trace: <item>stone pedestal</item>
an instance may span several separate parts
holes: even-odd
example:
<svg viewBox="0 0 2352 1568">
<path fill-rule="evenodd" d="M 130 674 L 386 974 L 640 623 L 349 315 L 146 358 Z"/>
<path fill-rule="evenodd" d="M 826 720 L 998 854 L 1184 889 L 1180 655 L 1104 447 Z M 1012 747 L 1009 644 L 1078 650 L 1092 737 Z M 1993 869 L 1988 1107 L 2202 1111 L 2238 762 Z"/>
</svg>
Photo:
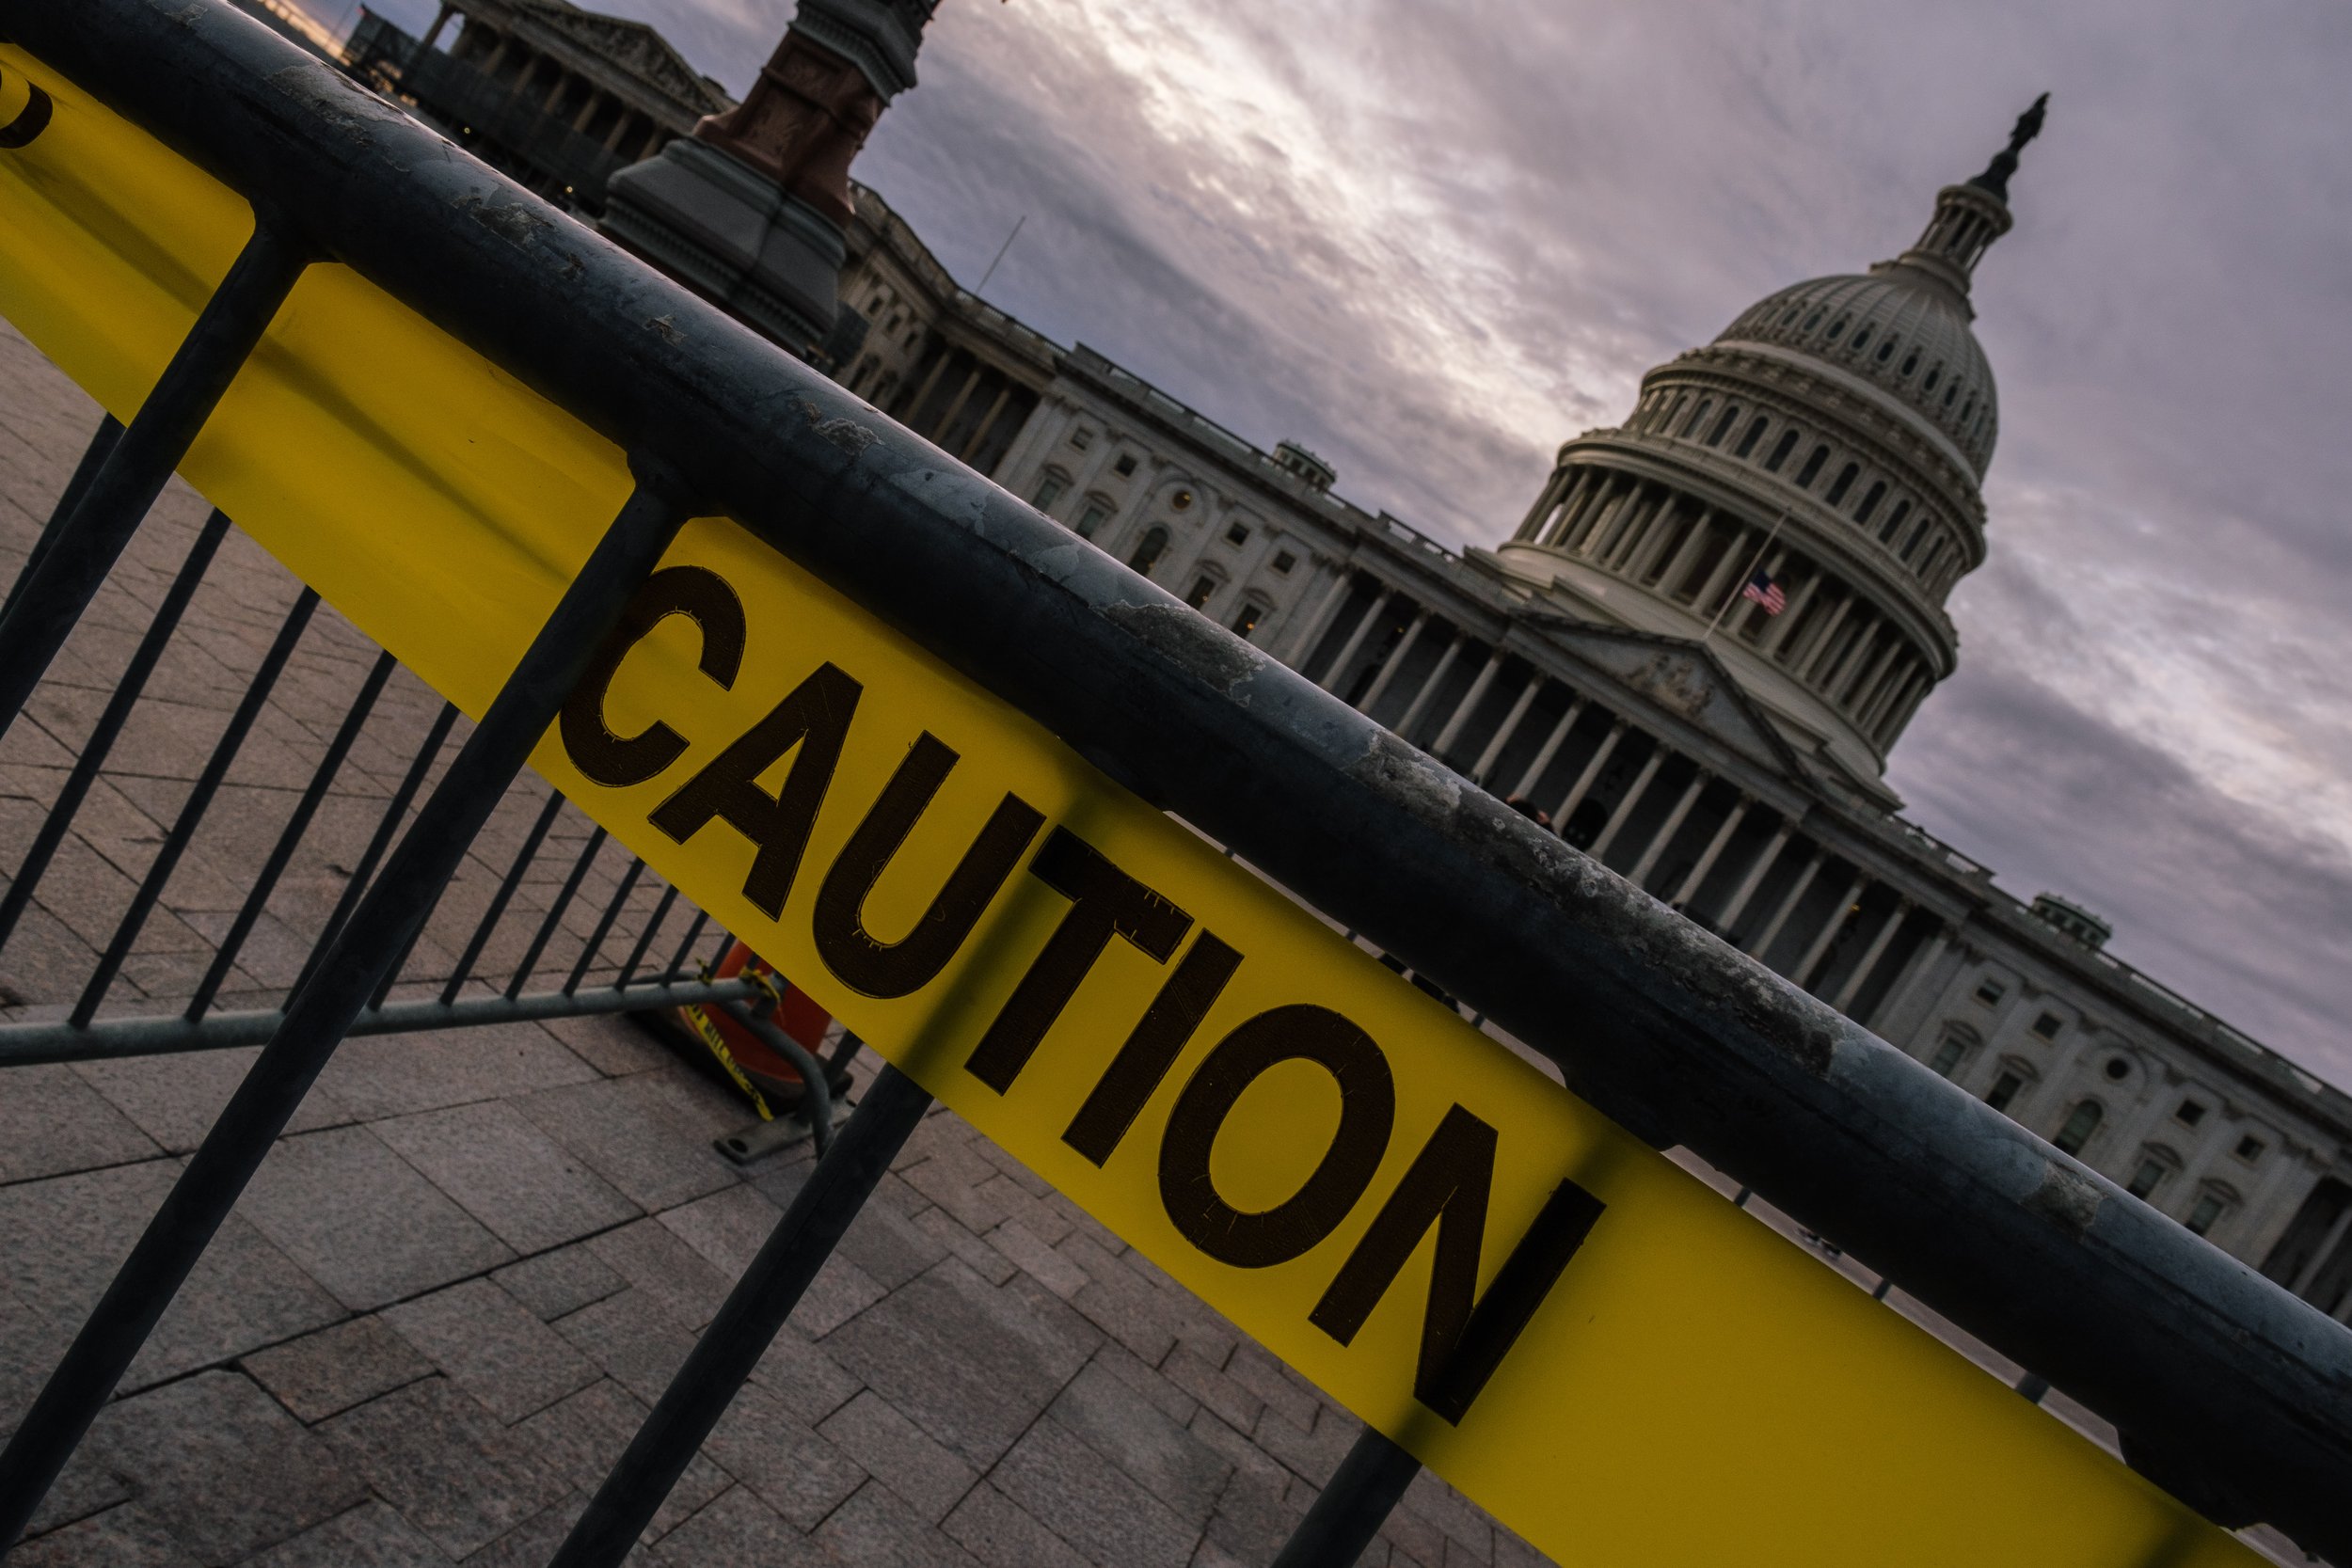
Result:
<svg viewBox="0 0 2352 1568">
<path fill-rule="evenodd" d="M 846 248 L 842 226 L 747 162 L 694 137 L 671 142 L 660 154 L 615 174 L 609 184 L 603 229 L 607 235 L 786 347 L 804 355 L 831 333 L 837 309 L 836 285 Z"/>
</svg>

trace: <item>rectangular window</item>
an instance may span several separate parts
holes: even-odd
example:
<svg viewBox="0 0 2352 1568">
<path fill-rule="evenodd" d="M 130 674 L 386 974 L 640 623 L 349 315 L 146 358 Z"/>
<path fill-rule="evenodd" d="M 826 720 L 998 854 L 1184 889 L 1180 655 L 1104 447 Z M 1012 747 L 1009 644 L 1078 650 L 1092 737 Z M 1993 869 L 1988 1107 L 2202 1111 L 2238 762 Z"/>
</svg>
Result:
<svg viewBox="0 0 2352 1568">
<path fill-rule="evenodd" d="M 1213 595 L 1218 584 L 1214 578 L 1204 575 L 1198 578 L 1186 595 L 1184 601 L 1190 609 L 1200 610 Z"/>
<path fill-rule="evenodd" d="M 1134 454 L 1126 453 L 1120 456 L 1113 465 L 1114 472 L 1120 477 L 1130 477 L 1136 471 L 1137 460 Z"/>
<path fill-rule="evenodd" d="M 2134 1196 L 2146 1198 L 2160 1185 L 2168 1172 L 2166 1166 L 2153 1159 L 2142 1161 L 2127 1186 L 2127 1191 Z"/>
<path fill-rule="evenodd" d="M 2176 1111 L 2175 1118 L 2184 1125 L 2193 1127 L 2201 1121 L 2206 1113 L 2207 1107 L 2193 1100 L 2184 1100 Z"/>
<path fill-rule="evenodd" d="M 1041 511 L 1048 510 L 1066 489 L 1066 484 L 1059 477 L 1048 475 L 1041 483 L 1035 495 L 1033 504 Z"/>
<path fill-rule="evenodd" d="M 2022 1078 L 2014 1072 L 2003 1072 L 1986 1096 L 1986 1104 L 1997 1111 L 2005 1111 L 2008 1105 L 2012 1101 L 2023 1084 Z"/>
<path fill-rule="evenodd" d="M 2063 1021 L 2057 1013 L 2043 1012 L 2036 1020 L 2030 1029 L 2033 1034 L 2045 1040 L 2055 1040 L 2063 1026 Z"/>
<path fill-rule="evenodd" d="M 1989 979 L 1979 984 L 1975 992 L 1975 998 L 1979 1003 L 1988 1006 L 1997 1005 L 2005 995 L 2005 988 L 1999 981 Z"/>
<path fill-rule="evenodd" d="M 1236 546 L 1245 545 L 1250 534 L 1250 528 L 1245 523 L 1236 521 L 1228 528 L 1225 537 L 1229 543 Z"/>
<path fill-rule="evenodd" d="M 1083 426 L 1073 430 L 1068 443 L 1075 450 L 1083 451 L 1089 448 L 1093 434 Z"/>
<path fill-rule="evenodd" d="M 1231 628 L 1236 634 L 1247 641 L 1266 613 L 1266 607 L 1253 601 L 1244 603 L 1240 613 L 1232 623 Z"/>
<path fill-rule="evenodd" d="M 2236 1158 L 2249 1164 L 2257 1163 L 2267 1148 L 2262 1139 L 2249 1135 L 2240 1138 L 2233 1151 Z"/>
<path fill-rule="evenodd" d="M 1296 557 L 1291 552 L 1285 550 L 1277 552 L 1270 562 L 1271 570 L 1277 574 L 1286 574 L 1293 570 L 1296 563 Z"/>
<path fill-rule="evenodd" d="M 1075 527 L 1075 531 L 1081 538 L 1091 539 L 1110 515 L 1109 509 L 1101 502 L 1091 502 L 1086 507 Z"/>
<path fill-rule="evenodd" d="M 1939 1048 L 1929 1064 L 1933 1071 L 1948 1078 L 1966 1052 L 1963 1041 L 1948 1038 Z"/>
<path fill-rule="evenodd" d="M 2204 1236 L 2226 1209 L 2226 1202 L 2216 1195 L 2208 1193 L 2201 1196 L 2185 1222 L 2187 1227 L 2194 1235 Z"/>
</svg>

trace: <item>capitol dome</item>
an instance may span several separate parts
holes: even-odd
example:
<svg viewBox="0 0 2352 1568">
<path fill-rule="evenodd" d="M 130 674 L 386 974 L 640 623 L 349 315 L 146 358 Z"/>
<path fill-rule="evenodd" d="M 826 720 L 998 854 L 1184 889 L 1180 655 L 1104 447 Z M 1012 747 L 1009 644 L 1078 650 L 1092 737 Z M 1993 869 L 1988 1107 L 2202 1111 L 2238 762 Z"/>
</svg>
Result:
<svg viewBox="0 0 2352 1568">
<path fill-rule="evenodd" d="M 1955 584 L 1985 559 L 1983 483 L 1998 432 L 1994 375 L 1972 328 L 1971 283 L 1978 262 L 2012 223 L 2006 188 L 2021 150 L 2041 129 L 2044 104 L 2038 101 L 1982 174 L 1938 191 L 1933 215 L 1913 246 L 1865 272 L 1816 278 L 1777 291 L 1742 312 L 1719 337 L 1650 371 L 1631 416 L 1619 427 L 1587 432 L 1564 445 L 1551 479 L 1514 539 L 1495 551 L 1498 562 L 1573 617 L 1689 641 L 1706 647 L 1799 751 L 1866 796 L 1883 797 L 1885 756 L 1922 700 L 1957 667 L 1958 636 L 1943 606 Z"/>
</svg>

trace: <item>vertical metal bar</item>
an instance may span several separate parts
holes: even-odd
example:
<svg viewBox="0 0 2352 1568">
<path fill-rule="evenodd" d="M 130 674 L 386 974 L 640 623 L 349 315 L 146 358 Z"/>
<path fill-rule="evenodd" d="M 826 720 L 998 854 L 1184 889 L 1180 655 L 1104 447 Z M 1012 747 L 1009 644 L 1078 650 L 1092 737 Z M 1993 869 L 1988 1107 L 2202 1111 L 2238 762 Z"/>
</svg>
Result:
<svg viewBox="0 0 2352 1568">
<path fill-rule="evenodd" d="M 1274 1568 L 1353 1568 L 1422 1467 L 1419 1461 L 1375 1428 L 1366 1427 L 1274 1560 Z"/>
<path fill-rule="evenodd" d="M 319 595 L 306 587 L 295 601 L 183 806 L 84 990 L 69 1021 L 74 1028 L 85 1027 L 97 1010 L 221 784 L 316 609 Z"/>
<path fill-rule="evenodd" d="M 344 889 L 289 993 L 289 998 L 305 988 L 370 884 L 375 867 L 388 849 L 405 815 L 409 803 L 426 777 L 459 713 L 453 705 L 445 704 L 383 814 L 368 847 L 347 880 Z"/>
<path fill-rule="evenodd" d="M 210 516 L 116 686 L 0 905 L 0 946 L 5 944 L 33 896 L 40 880 L 71 827 L 72 819 L 88 792 L 185 610 L 230 526 L 228 518 L 216 510 Z"/>
<path fill-rule="evenodd" d="M 40 535 L 36 540 L 0 608 L 0 622 L 4 622 L 8 611 L 13 610 L 24 587 L 82 499 L 122 433 L 124 427 L 110 414 L 104 416 L 54 507 Z"/>
<path fill-rule="evenodd" d="M 628 959 L 614 984 L 614 990 L 625 989 L 636 974 L 652 942 L 666 919 L 678 895 L 675 885 L 665 886 L 660 897 L 631 949 Z"/>
<path fill-rule="evenodd" d="M 645 868 L 645 864 L 641 858 L 632 857 L 630 863 L 582 950 L 563 989 L 563 993 L 568 995 L 577 990 L 592 962 Z"/>
<path fill-rule="evenodd" d="M 510 999 L 518 995 L 552 936 L 562 917 L 574 898 L 591 864 L 609 837 L 605 829 L 597 827 L 591 834 L 510 981 L 504 994 Z"/>
<path fill-rule="evenodd" d="M 563 702 L 689 515 L 684 487 L 649 465 L 635 465 L 640 483 L 538 634 L 331 947 L 167 1196 L 0 1456 L 0 1544 L 13 1544 L 383 975 L 433 904 L 495 805 L 555 718 Z"/>
<path fill-rule="evenodd" d="M 551 1560 L 550 1568 L 618 1568 L 753 1370 L 931 1103 L 931 1096 L 897 1069 L 884 1066 L 827 1156 L 817 1165 Z"/>
<path fill-rule="evenodd" d="M 397 663 L 388 651 L 379 656 L 316 768 L 304 793 L 256 879 L 246 899 L 219 945 L 183 1016 L 191 1022 L 202 1020 L 325 797 L 358 737 Z"/>
<path fill-rule="evenodd" d="M 15 604 L 0 626 L 0 735 L 8 729 L 216 404 L 258 342 L 307 264 L 308 255 L 278 224 L 262 218 L 138 411 L 115 444 L 68 518 L 53 531 L 37 567 L 21 578 Z"/>
<path fill-rule="evenodd" d="M 669 981 L 683 973 L 689 955 L 710 919 L 709 912 L 698 910 L 696 915 L 662 977 Z"/>
<path fill-rule="evenodd" d="M 503 880 L 482 917 L 448 979 L 439 999 L 444 1006 L 455 1001 L 498 924 L 564 804 L 563 797 L 551 792 Z"/>
</svg>

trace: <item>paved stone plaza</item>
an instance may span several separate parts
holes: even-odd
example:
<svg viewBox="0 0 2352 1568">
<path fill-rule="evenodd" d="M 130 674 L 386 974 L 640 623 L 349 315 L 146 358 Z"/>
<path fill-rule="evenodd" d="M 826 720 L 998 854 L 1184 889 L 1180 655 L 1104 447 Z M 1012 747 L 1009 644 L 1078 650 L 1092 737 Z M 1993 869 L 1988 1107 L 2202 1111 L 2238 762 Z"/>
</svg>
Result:
<svg viewBox="0 0 2352 1568">
<path fill-rule="evenodd" d="M 540 1564 L 809 1169 L 805 1148 L 740 1173 L 709 1147 L 747 1113 L 628 1022 L 612 1019 L 347 1041 L 66 1475 L 12 1566 Z M 954 1117 L 930 1117 L 631 1560 L 653 1563 L 1255 1565 L 1268 1560 L 1356 1434 L 1355 1422 Z M 0 1433 L 10 1429 L 251 1056 L 246 1051 L 0 1071 Z M 234 534 L 0 965 L 8 1019 L 56 1016 L 72 999 L 299 588 Z M 101 1015 L 163 1011 L 185 998 L 375 650 L 322 610 Z M 206 509 L 175 483 L 0 757 L 0 862 L 14 868 Z M 366 739 L 355 752 L 223 995 L 226 1006 L 276 1004 L 414 750 Z M 12 331 L 0 327 L 0 568 L 10 579 L 98 420 L 97 409 Z M 1422 1566 L 1543 1560 L 1459 1496 L 1424 1474 L 1367 1561 Z M 468 879 L 493 886 L 543 793 L 525 790 L 503 810 Z M 542 910 L 588 830 L 564 821 L 516 909 Z M 439 702 L 399 674 L 379 707 L 397 734 L 421 737 Z M 446 974 L 453 946 L 438 918 L 408 973 Z M 521 918 L 479 971 L 503 974 L 534 922 Z M 481 892 L 443 912 L 470 924 Z M 605 902 L 592 886 L 574 924 Z"/>
</svg>

